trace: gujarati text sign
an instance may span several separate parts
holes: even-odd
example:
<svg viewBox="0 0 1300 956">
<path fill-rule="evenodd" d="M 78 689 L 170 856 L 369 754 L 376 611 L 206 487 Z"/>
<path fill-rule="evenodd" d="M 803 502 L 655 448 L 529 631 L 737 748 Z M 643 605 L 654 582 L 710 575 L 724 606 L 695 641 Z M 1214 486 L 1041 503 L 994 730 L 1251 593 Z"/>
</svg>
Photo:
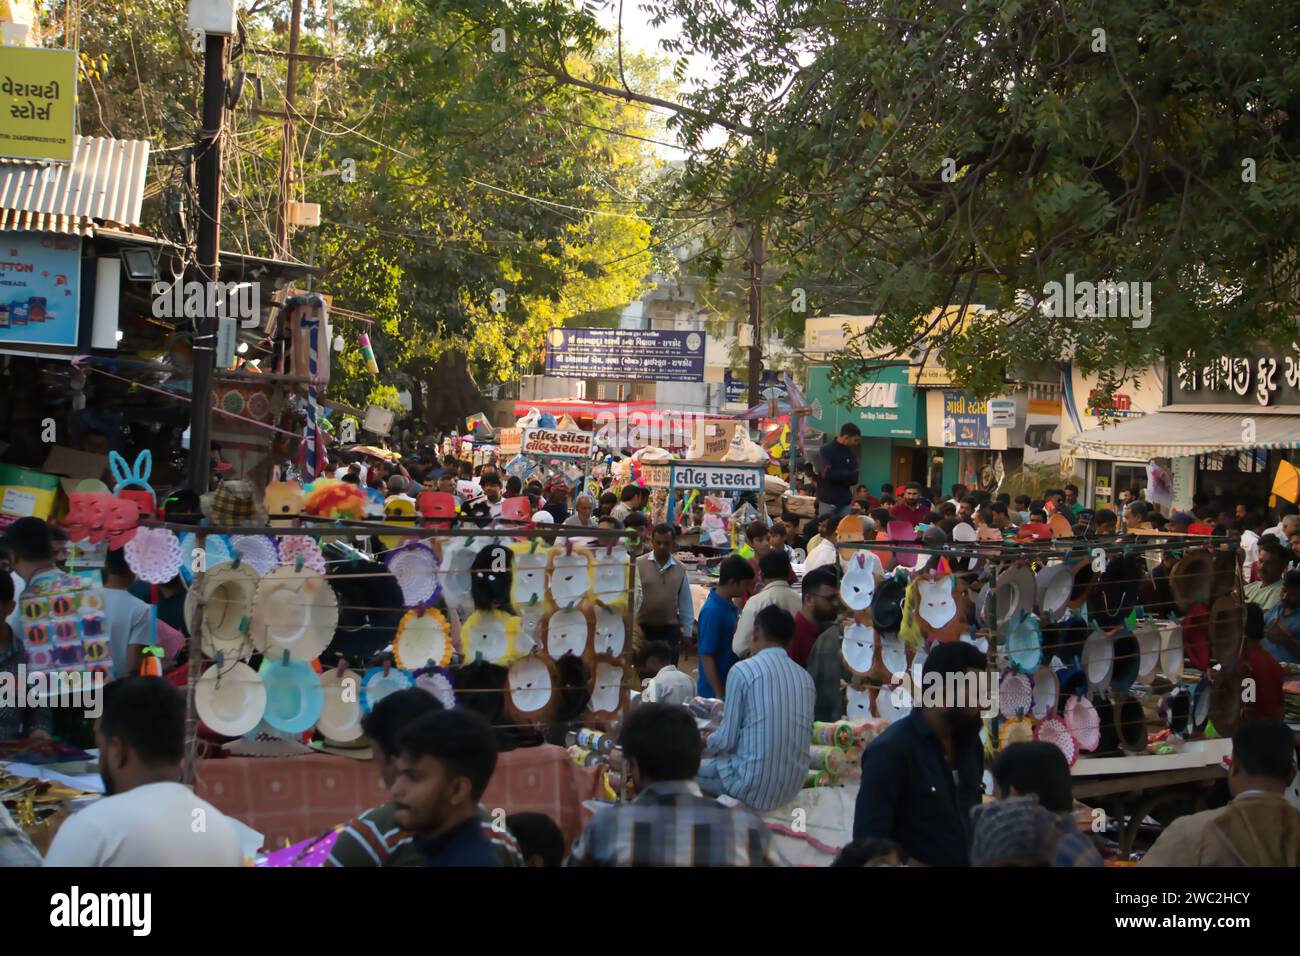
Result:
<svg viewBox="0 0 1300 956">
<path fill-rule="evenodd" d="M 642 462 L 642 479 L 648 487 L 665 488 L 670 486 L 681 489 L 744 491 L 762 491 L 764 479 L 762 466 L 705 465 L 677 461 L 658 463 Z"/>
<path fill-rule="evenodd" d="M 692 382 L 704 381 L 705 333 L 692 331 L 637 330 L 594 328 L 556 328 L 549 333 L 546 352 L 545 371 L 547 375 L 565 378 Z"/>
<path fill-rule="evenodd" d="M 77 62 L 75 50 L 0 46 L 0 156 L 15 158 L 70 163 L 73 158 L 74 147 Z"/>
<path fill-rule="evenodd" d="M 585 458 L 591 455 L 593 446 L 593 434 L 588 432 L 542 428 L 529 428 L 522 431 L 521 450 L 523 454 L 554 458 Z"/>
</svg>

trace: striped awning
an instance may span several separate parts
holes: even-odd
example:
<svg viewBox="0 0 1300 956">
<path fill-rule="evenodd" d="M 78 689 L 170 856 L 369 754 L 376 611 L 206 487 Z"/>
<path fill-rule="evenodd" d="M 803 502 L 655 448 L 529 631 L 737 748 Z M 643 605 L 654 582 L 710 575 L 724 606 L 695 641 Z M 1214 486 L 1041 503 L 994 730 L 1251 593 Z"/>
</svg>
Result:
<svg viewBox="0 0 1300 956">
<path fill-rule="evenodd" d="M 1112 425 L 1094 428 L 1072 436 L 1067 441 L 1078 448 L 1117 457 L 1141 459 L 1182 457 L 1249 448 L 1272 449 L 1300 449 L 1300 415 L 1267 413 L 1253 414 L 1247 409 L 1231 413 L 1185 412 L 1162 410 Z"/>
</svg>

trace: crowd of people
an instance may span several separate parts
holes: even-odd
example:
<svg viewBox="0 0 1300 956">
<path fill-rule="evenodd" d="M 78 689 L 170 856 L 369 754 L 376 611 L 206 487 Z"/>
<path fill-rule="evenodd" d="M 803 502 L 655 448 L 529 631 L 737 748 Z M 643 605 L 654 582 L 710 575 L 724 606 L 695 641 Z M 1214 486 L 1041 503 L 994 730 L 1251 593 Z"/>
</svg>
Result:
<svg viewBox="0 0 1300 956">
<path fill-rule="evenodd" d="M 566 839 L 555 822 L 539 814 L 504 815 L 482 802 L 501 746 L 492 724 L 467 709 L 446 710 L 430 693 L 415 688 L 387 696 L 364 718 L 364 731 L 390 800 L 331 830 L 327 866 L 486 866 L 779 865 L 783 862 L 760 815 L 789 804 L 806 782 L 812 722 L 840 719 L 850 673 L 842 658 L 841 541 L 889 539 L 903 521 L 926 544 L 952 540 L 962 524 L 979 536 L 1011 537 L 1063 515 L 1075 537 L 1100 540 L 1150 530 L 1238 536 L 1249 615 L 1243 661 L 1261 688 L 1256 706 L 1235 735 L 1228 804 L 1170 825 L 1145 858 L 1146 865 L 1296 865 L 1300 860 L 1300 815 L 1281 796 L 1295 774 L 1295 742 L 1282 717 L 1280 662 L 1300 662 L 1300 514 L 1271 523 L 1263 511 L 1211 501 L 1166 517 L 1128 495 L 1120 511 L 1084 508 L 1073 483 L 1035 497 L 952 487 L 949 497 L 915 483 L 872 491 L 857 481 L 856 432 L 850 424 L 821 450 L 816 477 L 817 515 L 744 522 L 697 614 L 691 575 L 677 551 L 681 527 L 651 521 L 649 490 L 634 483 L 589 495 L 560 474 L 524 481 L 489 461 L 476 466 L 451 456 L 414 458 L 410 465 L 355 456 L 340 463 L 332 476 L 373 490 L 388 503 L 434 489 L 453 496 L 462 519 L 484 523 L 501 516 L 505 500 L 526 498 L 533 522 L 628 531 L 636 573 L 633 648 L 643 691 L 617 736 L 635 798 L 596 812 L 565 854 Z M 993 764 L 994 800 L 986 799 L 979 709 L 945 703 L 914 708 L 866 747 L 849 843 L 835 866 L 1096 866 L 1103 860 L 1097 842 L 1074 824 L 1069 770 L 1059 748 L 1038 742 L 1006 746 Z M 45 865 L 237 865 L 242 859 L 236 826 L 177 780 L 183 742 L 183 701 L 172 682 L 138 675 L 144 649 L 162 626 L 186 635 L 184 579 L 142 587 L 119 551 L 110 551 L 104 570 L 105 617 L 116 674 L 94 730 L 106 795 L 64 823 L 44 859 Z M 22 518 L 0 535 L 0 554 L 10 574 L 0 575 L 0 671 L 15 673 L 24 661 L 16 602 L 26 588 L 59 571 L 66 541 L 54 525 Z M 966 642 L 933 647 L 923 672 L 947 678 L 986 670 L 986 655 Z M 0 738 L 49 736 L 49 710 L 0 702 Z M 0 814 L 0 862 L 22 865 L 42 862 L 13 821 Z M 717 729 L 702 734 L 686 705 L 694 696 L 722 701 Z M 1143 582 L 1143 602 L 1154 608 L 1168 595 L 1168 564 L 1160 563 Z M 183 492 L 165 500 L 167 517 L 199 514 L 198 498 Z M 210 822 L 204 831 L 173 840 L 164 836 L 199 811 Z M 885 577 L 877 556 L 863 549 L 877 582 Z"/>
</svg>

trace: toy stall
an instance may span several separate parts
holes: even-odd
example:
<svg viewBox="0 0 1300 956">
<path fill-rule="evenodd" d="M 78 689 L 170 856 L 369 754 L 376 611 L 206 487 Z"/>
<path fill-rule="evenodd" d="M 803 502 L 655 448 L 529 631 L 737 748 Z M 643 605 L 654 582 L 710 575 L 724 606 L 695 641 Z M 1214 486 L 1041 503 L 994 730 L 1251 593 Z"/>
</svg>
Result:
<svg viewBox="0 0 1300 956">
<path fill-rule="evenodd" d="M 1021 740 L 1044 740 L 1060 748 L 1071 768 L 1076 800 L 1106 809 L 1106 840 L 1117 861 L 1129 860 L 1140 838 L 1152 840 L 1149 817 L 1164 819 L 1201 808 L 1212 784 L 1224 776 L 1231 734 L 1250 710 L 1253 695 L 1243 693 L 1244 608 L 1234 538 L 1170 535 L 1078 541 L 1026 526 L 1016 540 L 934 542 L 899 533 L 889 541 L 841 541 L 843 619 L 840 657 L 845 698 L 842 720 L 813 726 L 808 784 L 794 803 L 768 815 L 772 829 L 788 828 L 792 810 L 801 809 L 809 827 L 788 837 L 787 855 L 823 866 L 849 839 L 861 750 L 879 731 L 907 715 L 927 688 L 922 679 L 927 650 L 939 642 L 968 641 L 988 655 L 987 695 L 981 697 L 987 763 L 1004 747 Z M 1167 553 L 1172 564 L 1165 594 L 1151 590 L 1145 557 Z M 869 557 L 871 549 L 889 559 L 881 565 Z M 817 794 L 824 787 L 849 793 Z"/>
<path fill-rule="evenodd" d="M 594 433 L 581 430 L 568 415 L 558 419 L 533 409 L 512 428 L 499 429 L 497 433 L 498 450 L 505 460 L 504 471 L 526 482 L 535 478 L 543 481 L 547 475 L 561 473 L 578 492 L 585 490 L 591 476 L 595 438 Z"/>
<path fill-rule="evenodd" d="M 188 571 L 188 664 L 175 666 L 175 650 L 151 649 L 147 667 L 186 688 L 188 705 L 185 775 L 206 799 L 263 834 L 267 850 L 312 837 L 385 799 L 362 736 L 361 719 L 383 696 L 408 687 L 422 687 L 445 704 L 475 709 L 495 725 L 504 753 L 485 801 L 515 811 L 549 812 L 571 840 L 580 829 L 583 799 L 618 796 L 624 783 L 607 758 L 630 699 L 639 688 L 631 663 L 632 562 L 621 532 L 586 528 L 534 528 L 527 520 L 526 499 L 507 500 L 502 519 L 461 517 L 451 494 L 423 492 L 413 515 L 366 521 L 366 491 L 332 478 L 308 483 L 272 482 L 260 496 L 248 482 L 228 482 L 204 500 L 204 525 L 155 520 L 124 492 L 74 494 L 68 535 L 78 542 L 105 533 L 143 582 L 167 582 Z M 84 658 L 104 658 L 89 623 L 80 631 L 75 621 L 69 634 L 51 627 L 47 662 L 36 642 L 36 660 L 56 667 L 71 659 L 62 644 L 77 642 Z M 569 733 L 581 733 L 582 747 L 566 750 Z"/>
</svg>

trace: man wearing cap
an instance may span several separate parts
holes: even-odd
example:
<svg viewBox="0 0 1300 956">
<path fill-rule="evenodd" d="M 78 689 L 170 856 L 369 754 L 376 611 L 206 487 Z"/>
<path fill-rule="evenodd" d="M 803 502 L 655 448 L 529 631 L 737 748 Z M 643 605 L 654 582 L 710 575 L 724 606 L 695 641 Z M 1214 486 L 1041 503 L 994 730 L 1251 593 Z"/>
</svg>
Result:
<svg viewBox="0 0 1300 956">
<path fill-rule="evenodd" d="M 819 450 L 820 476 L 817 487 L 818 514 L 838 511 L 849 506 L 853 498 L 852 488 L 859 482 L 858 450 L 860 445 L 860 429 L 852 423 L 844 423 L 836 438 L 823 445 Z"/>
</svg>

